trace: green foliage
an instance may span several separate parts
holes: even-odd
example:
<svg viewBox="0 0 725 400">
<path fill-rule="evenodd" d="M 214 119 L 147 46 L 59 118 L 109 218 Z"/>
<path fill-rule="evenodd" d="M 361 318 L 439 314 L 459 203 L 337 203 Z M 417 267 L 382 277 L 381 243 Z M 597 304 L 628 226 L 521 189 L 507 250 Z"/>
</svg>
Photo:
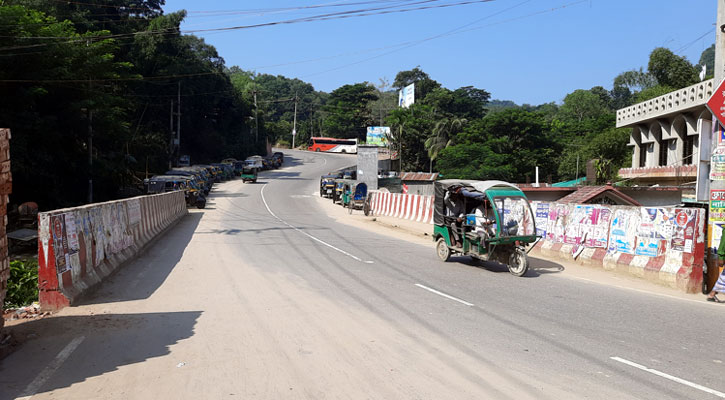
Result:
<svg viewBox="0 0 725 400">
<path fill-rule="evenodd" d="M 366 137 L 367 127 L 372 125 L 374 120 L 370 108 L 370 104 L 378 99 L 377 90 L 371 85 L 367 83 L 358 83 L 351 85 L 345 85 L 333 91 L 323 109 L 328 114 L 323 123 L 326 134 L 332 137 L 349 138 L 357 138 L 363 142 Z"/>
<path fill-rule="evenodd" d="M 592 133 L 566 146 L 560 160 L 558 171 L 562 179 L 574 179 L 578 174 L 579 178 L 584 175 L 586 162 L 593 159 L 597 159 L 600 172 L 598 178 L 599 182 L 613 181 L 619 168 L 629 165 L 631 158 L 631 151 L 627 147 L 631 132 L 625 128 L 610 128 L 601 132 Z M 579 158 L 579 172 L 577 175 L 576 166 L 577 154 Z"/>
<path fill-rule="evenodd" d="M 706 79 L 712 78 L 714 76 L 715 60 L 715 44 L 713 44 L 703 51 L 699 60 L 698 64 L 699 66 L 706 65 Z"/>
<path fill-rule="evenodd" d="M 634 96 L 634 104 L 641 102 L 664 95 L 673 91 L 677 89 L 669 86 L 657 85 L 656 86 L 643 90 Z"/>
<path fill-rule="evenodd" d="M 33 302 L 38 300 L 38 265 L 37 260 L 18 260 L 10 262 L 10 275 L 7 284 L 7 292 L 3 308 L 16 308 L 31 304 Z"/>
<path fill-rule="evenodd" d="M 418 66 L 411 70 L 399 72 L 396 76 L 392 86 L 397 90 L 399 90 L 411 84 L 415 83 L 415 102 L 418 102 L 426 98 L 429 93 L 436 89 L 441 87 L 440 83 L 430 78 L 428 74 L 421 70 L 419 66 Z"/>
<path fill-rule="evenodd" d="M 648 66 L 649 73 L 654 77 L 659 85 L 672 87 L 676 89 L 686 87 L 695 83 L 698 81 L 698 70 L 684 57 L 675 55 L 671 50 L 664 48 L 656 48 L 650 55 Z"/>
<path fill-rule="evenodd" d="M 438 169 L 446 178 L 459 179 L 492 180 L 499 180 L 510 181 L 514 180 L 516 173 L 512 160 L 507 155 L 499 153 L 491 149 L 487 144 L 479 143 L 470 143 L 451 146 L 441 150 L 437 164 Z"/>
</svg>

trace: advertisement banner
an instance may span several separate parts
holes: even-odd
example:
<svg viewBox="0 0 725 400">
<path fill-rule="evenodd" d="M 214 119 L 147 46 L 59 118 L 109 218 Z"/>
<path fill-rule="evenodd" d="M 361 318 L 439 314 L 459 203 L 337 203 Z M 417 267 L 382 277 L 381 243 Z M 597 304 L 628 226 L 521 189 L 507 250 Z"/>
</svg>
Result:
<svg viewBox="0 0 725 400">
<path fill-rule="evenodd" d="M 66 234 L 65 220 L 63 214 L 59 215 L 55 215 L 51 217 L 51 228 L 53 239 L 53 248 L 55 257 L 57 274 L 61 274 L 70 269 L 69 250 L 68 242 Z"/>
<path fill-rule="evenodd" d="M 414 103 L 415 95 L 414 84 L 410 84 L 399 91 L 399 100 L 398 98 L 399 107 L 407 108 Z"/>
<path fill-rule="evenodd" d="M 370 145 L 379 146 L 383 147 L 388 145 L 387 137 L 390 137 L 391 132 L 390 127 L 382 127 L 379 126 L 375 127 L 367 127 L 366 145 Z"/>
<path fill-rule="evenodd" d="M 619 209 L 614 212 L 611 224 L 609 238 L 609 252 L 617 252 L 630 254 L 634 254 L 636 235 L 636 231 L 640 221 L 641 215 L 638 209 L 629 210 Z"/>
</svg>

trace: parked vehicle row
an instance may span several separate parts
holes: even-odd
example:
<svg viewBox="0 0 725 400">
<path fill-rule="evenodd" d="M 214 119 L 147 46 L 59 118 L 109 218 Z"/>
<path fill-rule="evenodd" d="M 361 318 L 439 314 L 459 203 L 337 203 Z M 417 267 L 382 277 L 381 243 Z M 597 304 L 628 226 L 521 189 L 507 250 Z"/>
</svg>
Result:
<svg viewBox="0 0 725 400">
<path fill-rule="evenodd" d="M 320 179 L 320 196 L 332 199 L 335 204 L 339 204 L 348 209 L 350 214 L 355 209 L 362 209 L 367 216 L 370 211 L 370 201 L 368 194 L 367 185 L 352 178 L 355 175 L 349 171 L 338 171 L 333 173 L 322 175 Z"/>
<path fill-rule="evenodd" d="M 155 194 L 181 190 L 185 192 L 187 206 L 202 208 L 206 207 L 206 199 L 215 183 L 230 180 L 240 176 L 244 182 L 251 181 L 256 182 L 258 171 L 264 169 L 264 158 L 260 156 L 253 156 L 244 161 L 240 161 L 232 158 L 223 159 L 221 163 L 203 164 L 188 166 L 176 167 L 167 171 L 161 175 L 156 175 L 144 181 L 147 194 Z M 281 166 L 283 159 L 283 155 L 280 151 L 267 158 L 269 165 Z"/>
</svg>

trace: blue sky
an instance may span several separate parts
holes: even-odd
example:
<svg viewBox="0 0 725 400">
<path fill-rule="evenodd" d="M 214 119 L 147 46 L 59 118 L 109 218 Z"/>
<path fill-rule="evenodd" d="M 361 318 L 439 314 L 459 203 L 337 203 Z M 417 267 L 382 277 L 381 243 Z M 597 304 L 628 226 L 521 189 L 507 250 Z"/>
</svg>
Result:
<svg viewBox="0 0 725 400">
<path fill-rule="evenodd" d="M 624 71 L 646 66 L 649 54 L 654 48 L 664 46 L 696 63 L 702 51 L 715 41 L 716 0 L 495 0 L 460 6 L 355 18 L 301 23 L 222 32 L 194 33 L 216 47 L 228 66 L 237 65 L 243 69 L 300 79 L 310 83 L 318 90 L 331 91 L 345 84 L 368 81 L 377 84 L 382 77 L 392 82 L 397 72 L 418 66 L 445 87 L 452 89 L 470 85 L 492 92 L 492 98 L 532 104 L 562 101 L 566 93 L 599 85 L 610 88 L 614 77 Z M 301 10 L 270 11 L 275 8 L 354 3 L 362 0 L 235 1 L 229 0 L 166 0 L 165 12 L 186 9 L 190 13 L 181 29 L 188 30 L 250 25 L 305 17 L 348 9 L 378 7 L 403 2 L 379 0 L 378 4 Z M 429 40 L 423 40 L 459 29 L 457 33 Z M 462 0 L 443 0 L 432 4 L 460 2 Z M 208 11 L 236 11 L 223 14 Z M 417 43 L 405 47 L 400 43 Z"/>
</svg>

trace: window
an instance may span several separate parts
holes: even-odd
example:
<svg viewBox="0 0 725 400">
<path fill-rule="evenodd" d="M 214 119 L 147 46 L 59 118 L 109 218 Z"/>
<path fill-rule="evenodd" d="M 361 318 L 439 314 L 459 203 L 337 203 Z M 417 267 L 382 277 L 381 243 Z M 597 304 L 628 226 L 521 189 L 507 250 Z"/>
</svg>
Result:
<svg viewBox="0 0 725 400">
<path fill-rule="evenodd" d="M 660 144 L 659 150 L 659 154 L 658 165 L 661 166 L 667 166 L 668 164 L 668 149 L 670 141 L 668 140 L 663 140 Z"/>
<path fill-rule="evenodd" d="M 649 144 L 642 144 L 641 146 L 640 144 L 639 161 L 639 167 L 642 168 L 646 166 L 647 158 L 647 151 Z"/>
<path fill-rule="evenodd" d="M 694 148 L 694 144 L 695 136 L 687 135 L 684 141 L 682 160 L 682 165 L 692 165 L 694 162 L 693 158 Z"/>
</svg>

